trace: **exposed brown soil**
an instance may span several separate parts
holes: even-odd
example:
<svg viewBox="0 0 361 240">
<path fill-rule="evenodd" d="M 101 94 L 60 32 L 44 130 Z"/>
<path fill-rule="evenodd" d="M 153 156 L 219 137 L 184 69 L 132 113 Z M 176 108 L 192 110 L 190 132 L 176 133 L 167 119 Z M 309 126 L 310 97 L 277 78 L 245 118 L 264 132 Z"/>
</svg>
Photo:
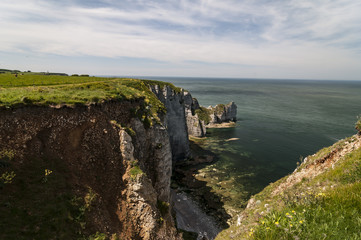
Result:
<svg viewBox="0 0 361 240">
<path fill-rule="evenodd" d="M 296 169 L 294 173 L 289 176 L 286 181 L 280 184 L 272 193 L 274 196 L 282 192 L 286 189 L 291 187 L 297 183 L 301 182 L 303 178 L 311 179 L 322 173 L 329 168 L 336 164 L 338 160 L 342 159 L 346 155 L 361 146 L 361 136 L 358 134 L 354 136 L 354 140 L 346 141 L 344 146 L 340 147 L 335 147 L 329 151 L 326 155 L 312 161 L 311 159 L 305 158 L 300 170 Z"/>
<path fill-rule="evenodd" d="M 79 197 L 84 206 L 86 197 L 90 190 L 96 195 L 85 212 L 84 224 L 78 227 L 83 235 L 87 236 L 97 232 L 104 233 L 108 236 L 115 234 L 122 239 L 175 239 L 173 229 L 172 222 L 166 215 L 163 220 L 155 223 L 147 228 L 146 221 L 142 222 L 144 216 L 151 218 L 158 217 L 160 220 L 160 213 L 155 204 L 149 205 L 144 204 L 144 209 L 137 209 L 138 205 L 130 202 L 129 187 L 130 176 L 125 174 L 129 167 L 122 157 L 120 146 L 119 127 L 113 124 L 111 120 L 116 120 L 120 125 L 130 127 L 133 116 L 131 111 L 142 104 L 138 101 L 109 102 L 97 105 L 53 108 L 47 107 L 31 107 L 0 110 L 0 150 L 10 150 L 16 153 L 11 167 L 18 175 L 32 165 L 35 158 L 41 160 L 40 179 L 44 176 L 44 169 L 49 169 L 53 171 L 51 177 L 61 176 L 67 189 L 57 191 L 53 189 L 54 194 L 66 192 L 75 197 Z M 153 163 L 142 162 L 152 158 L 152 146 L 150 145 L 137 154 L 139 162 L 151 178 L 148 182 L 158 176 L 151 176 Z M 7 188 L 9 192 L 1 192 L 2 196 L 12 197 L 10 195 L 18 190 L 16 179 L 22 179 L 18 176 L 15 180 L 13 188 Z M 29 209 L 30 212 L 41 212 L 44 205 L 32 205 L 33 209 Z M 18 229 L 18 239 L 24 239 L 25 235 Z M 78 223 L 69 220 L 68 227 L 72 228 Z M 149 190 L 154 188 L 149 182 Z M 31 189 L 23 189 L 28 194 Z M 152 201 L 157 202 L 157 195 Z M 55 228 L 53 236 L 57 236 Z M 150 229 L 147 233 L 145 229 Z"/>
</svg>

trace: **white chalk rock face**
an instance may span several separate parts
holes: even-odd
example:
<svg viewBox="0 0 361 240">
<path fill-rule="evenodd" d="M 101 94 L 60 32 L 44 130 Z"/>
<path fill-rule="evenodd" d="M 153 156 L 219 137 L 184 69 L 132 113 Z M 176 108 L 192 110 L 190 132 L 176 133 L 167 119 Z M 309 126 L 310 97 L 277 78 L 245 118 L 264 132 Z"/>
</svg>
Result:
<svg viewBox="0 0 361 240">
<path fill-rule="evenodd" d="M 185 99 L 183 91 L 179 92 L 174 89 L 170 86 L 166 85 L 162 88 L 159 87 L 159 85 L 153 85 L 149 88 L 165 106 L 167 111 L 165 118 L 165 122 L 169 137 L 172 153 L 172 157 L 173 161 L 183 160 L 190 157 L 190 152 L 188 134 L 188 130 L 186 120 L 185 104 L 184 103 Z"/>
</svg>

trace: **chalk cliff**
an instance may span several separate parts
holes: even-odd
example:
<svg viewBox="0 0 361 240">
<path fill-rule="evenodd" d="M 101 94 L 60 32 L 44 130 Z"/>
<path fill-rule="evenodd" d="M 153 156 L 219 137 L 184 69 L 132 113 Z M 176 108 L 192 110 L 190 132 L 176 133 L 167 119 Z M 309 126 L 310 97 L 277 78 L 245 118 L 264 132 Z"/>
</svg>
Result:
<svg viewBox="0 0 361 240">
<path fill-rule="evenodd" d="M 231 101 L 228 105 L 219 104 L 214 107 L 210 106 L 206 108 L 199 105 L 197 100 L 191 97 L 189 93 L 186 93 L 185 98 L 186 96 L 187 101 L 185 101 L 185 108 L 187 121 L 188 131 L 188 135 L 196 137 L 206 137 L 206 128 L 218 127 L 218 124 L 232 122 L 236 122 L 237 118 L 237 107 L 235 103 Z"/>
<path fill-rule="evenodd" d="M 237 109 L 237 107 L 235 103 L 234 102 L 230 102 L 230 103 L 226 105 L 222 104 L 219 104 L 214 107 L 210 106 L 207 108 L 209 112 L 210 119 L 209 124 L 215 124 L 219 123 L 232 121 L 236 121 Z"/>
<path fill-rule="evenodd" d="M 203 137 L 206 135 L 206 131 L 205 122 L 199 119 L 199 116 L 195 113 L 198 108 L 199 110 L 200 106 L 196 98 L 192 98 L 191 94 L 185 90 L 184 95 L 184 101 L 185 113 L 186 117 L 188 134 L 191 136 L 199 137 Z"/>
<path fill-rule="evenodd" d="M 17 194 L 29 194 L 36 200 L 24 199 L 23 205 L 29 206 L 26 213 L 36 219 L 43 219 L 36 212 L 42 213 L 42 205 L 36 204 L 33 209 L 28 204 L 32 202 L 43 201 L 44 206 L 65 196 L 69 196 L 61 204 L 70 204 L 75 210 L 68 213 L 70 207 L 64 207 L 64 214 L 53 216 L 61 222 L 72 222 L 65 226 L 73 229 L 64 234 L 64 225 L 53 224 L 54 231 L 62 232 L 63 238 L 72 239 L 101 233 L 108 237 L 124 239 L 181 239 L 181 235 L 176 230 L 171 212 L 170 195 L 170 180 L 173 162 L 183 160 L 191 156 L 188 135 L 203 137 L 206 133 L 206 122 L 197 112 L 202 108 L 191 94 L 170 84 L 151 84 L 150 80 L 146 85 L 166 108 L 166 112 L 157 112 L 158 118 L 148 115 L 152 104 L 141 96 L 133 99 L 109 100 L 96 103 L 71 106 L 63 105 L 54 106 L 36 105 L 0 108 L 0 160 L 1 174 L 16 174 L 14 184 L 5 188 L 3 196 L 13 197 Z M 232 103 L 213 115 L 217 122 L 236 120 L 236 105 Z M 41 233 L 45 234 L 40 225 L 34 231 L 28 226 L 24 226 L 24 236 L 30 231 L 37 236 Z M 9 200 L 0 198 L 2 212 L 7 212 Z M 46 199 L 40 194 L 30 194 L 34 186 L 44 190 Z M 18 200 L 9 205 L 17 209 L 23 208 Z M 7 239 L 7 232 L 0 233 L 0 238 Z M 8 163 L 7 153 L 11 155 L 12 161 Z M 46 185 L 38 185 L 50 181 L 55 181 Z M 54 208 L 59 209 L 58 204 L 54 203 Z M 51 196 L 47 192 L 54 192 Z M 47 220 L 49 216 L 42 216 Z"/>
<path fill-rule="evenodd" d="M 149 86 L 151 90 L 165 106 L 167 110 L 166 117 L 166 125 L 170 139 L 172 150 L 173 161 L 182 160 L 190 156 L 188 136 L 201 137 L 206 137 L 206 127 L 212 127 L 216 124 L 227 122 L 235 122 L 237 119 L 237 107 L 235 103 L 231 101 L 228 105 L 219 104 L 214 107 L 211 106 L 207 108 L 200 106 L 196 98 L 193 98 L 190 92 L 181 89 L 178 91 L 168 85 L 161 86 L 156 84 Z"/>
<path fill-rule="evenodd" d="M 160 85 L 150 85 L 151 90 L 165 106 L 167 110 L 164 123 L 168 131 L 170 141 L 172 148 L 172 157 L 174 161 L 182 160 L 190 157 L 190 151 L 188 137 L 187 123 L 186 118 L 185 103 L 185 95 L 183 90 L 178 91 L 168 85 L 164 85 L 162 88 Z"/>
</svg>

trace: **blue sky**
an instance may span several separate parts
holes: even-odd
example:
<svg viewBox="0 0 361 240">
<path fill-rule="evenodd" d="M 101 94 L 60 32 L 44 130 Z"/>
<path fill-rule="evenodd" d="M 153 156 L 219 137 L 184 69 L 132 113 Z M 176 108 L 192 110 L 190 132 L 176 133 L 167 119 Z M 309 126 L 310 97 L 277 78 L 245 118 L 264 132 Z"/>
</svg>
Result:
<svg viewBox="0 0 361 240">
<path fill-rule="evenodd" d="M 94 75 L 149 76 L 237 77 L 244 78 L 281 78 L 361 80 L 361 1 L 346 0 L 177 0 L 152 1 L 148 0 L 62 0 L 0 0 L 0 68 L 6 68 L 24 70 L 75 73 L 85 73 Z"/>
</svg>

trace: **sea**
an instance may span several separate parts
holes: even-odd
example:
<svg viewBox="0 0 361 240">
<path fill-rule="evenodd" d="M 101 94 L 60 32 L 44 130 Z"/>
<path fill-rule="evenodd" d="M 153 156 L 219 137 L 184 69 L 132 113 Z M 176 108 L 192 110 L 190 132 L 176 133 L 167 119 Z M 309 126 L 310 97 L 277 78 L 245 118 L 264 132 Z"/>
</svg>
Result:
<svg viewBox="0 0 361 240">
<path fill-rule="evenodd" d="M 143 77 L 149 79 L 171 82 L 177 86 L 190 91 L 193 97 L 197 98 L 200 104 L 206 107 L 222 103 L 226 104 L 233 100 L 238 106 L 236 128 L 208 129 L 206 139 L 203 143 L 203 147 L 216 153 L 219 161 L 207 168 L 218 170 L 217 182 L 230 182 L 225 191 L 234 191 L 236 196 L 246 199 L 260 191 L 269 184 L 291 173 L 306 156 L 311 155 L 323 148 L 331 145 L 341 139 L 351 136 L 357 132 L 354 128 L 357 116 L 361 115 L 361 81 L 296 80 L 260 79 L 195 78 L 171 77 Z"/>
</svg>

